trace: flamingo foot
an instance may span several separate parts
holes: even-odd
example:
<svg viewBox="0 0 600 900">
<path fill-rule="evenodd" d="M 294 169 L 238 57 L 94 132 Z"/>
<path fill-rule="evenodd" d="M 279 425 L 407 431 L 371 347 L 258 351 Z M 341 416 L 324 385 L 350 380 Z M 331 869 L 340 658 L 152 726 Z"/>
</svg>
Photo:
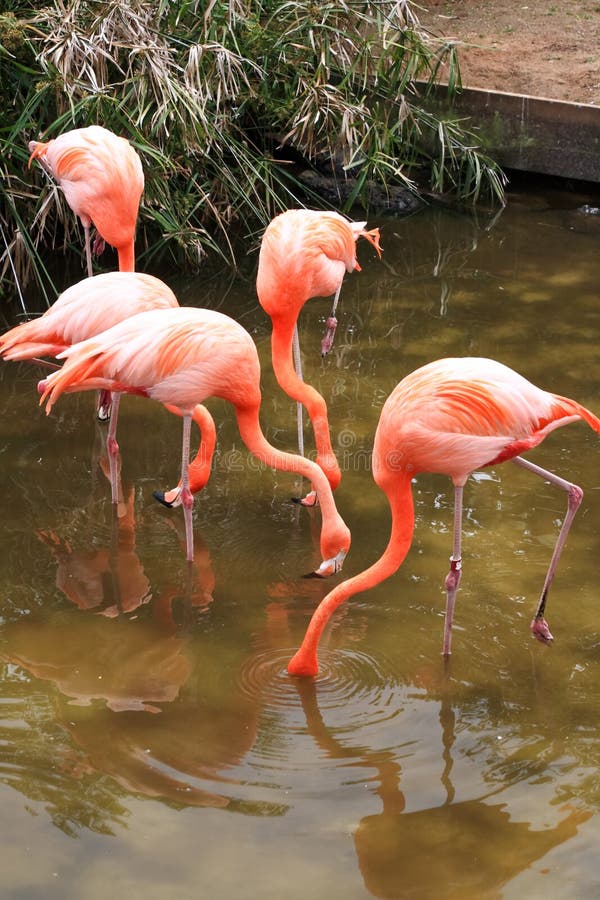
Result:
<svg viewBox="0 0 600 900">
<path fill-rule="evenodd" d="M 319 670 L 316 653 L 309 651 L 303 651 L 301 647 L 288 663 L 287 670 L 289 674 L 294 676 L 309 677 L 316 676 Z"/>
<path fill-rule="evenodd" d="M 553 636 L 545 619 L 541 616 L 533 619 L 530 626 L 533 636 L 542 643 L 549 644 L 553 643 Z"/>
<path fill-rule="evenodd" d="M 299 504 L 308 508 L 314 508 L 319 506 L 318 497 L 316 491 L 311 491 L 303 498 L 299 498 L 295 497 L 291 498 L 292 502 Z"/>
<path fill-rule="evenodd" d="M 323 357 L 327 355 L 332 348 L 335 334 L 338 322 L 335 316 L 329 316 L 326 322 L 326 330 L 321 343 L 321 354 Z"/>
<path fill-rule="evenodd" d="M 105 248 L 105 241 L 98 232 L 96 233 L 93 244 L 92 250 L 94 255 L 99 256 L 104 252 Z"/>
</svg>

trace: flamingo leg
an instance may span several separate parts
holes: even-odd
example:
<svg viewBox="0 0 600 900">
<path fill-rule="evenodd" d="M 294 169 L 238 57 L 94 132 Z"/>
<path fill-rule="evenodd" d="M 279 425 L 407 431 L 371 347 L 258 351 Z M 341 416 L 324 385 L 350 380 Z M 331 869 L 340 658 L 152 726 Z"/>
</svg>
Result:
<svg viewBox="0 0 600 900">
<path fill-rule="evenodd" d="M 450 568 L 445 580 L 446 600 L 446 607 L 444 629 L 443 655 L 447 657 L 451 652 L 452 625 L 456 596 L 460 582 L 462 569 L 461 546 L 463 491 L 463 485 L 455 485 L 454 523 L 453 528 L 453 550 L 450 559 Z"/>
<path fill-rule="evenodd" d="M 300 380 L 304 380 L 303 378 L 299 339 L 297 323 L 294 327 L 292 347 L 293 353 L 294 367 L 297 375 Z M 297 418 L 298 442 L 299 452 L 301 456 L 305 456 L 304 447 L 303 420 L 303 405 L 297 400 Z"/>
<path fill-rule="evenodd" d="M 186 537 L 186 557 L 189 562 L 192 562 L 194 558 L 192 513 L 193 503 L 193 495 L 190 488 L 189 475 L 189 463 L 191 436 L 191 431 L 192 415 L 186 414 L 183 419 L 182 459 L 181 476 L 181 501 L 183 508 Z"/>
<path fill-rule="evenodd" d="M 321 343 L 321 355 L 326 356 L 332 348 L 337 325 L 336 312 L 342 285 L 341 281 L 334 296 L 331 313 L 326 322 L 326 330 Z"/>
<path fill-rule="evenodd" d="M 200 445 L 196 457 L 188 466 L 188 475 L 190 492 L 194 495 L 202 490 L 209 480 L 216 441 L 216 428 L 214 420 L 208 410 L 202 404 L 196 404 L 192 416 L 200 431 Z M 181 482 L 176 488 L 165 491 L 154 491 L 153 495 L 156 500 L 168 508 L 172 508 L 181 504 Z M 164 404 L 167 409 L 176 415 L 183 416 L 182 411 L 176 406 L 169 404 Z"/>
<path fill-rule="evenodd" d="M 297 375 L 300 380 L 304 380 L 303 377 L 297 322 L 294 327 L 292 347 L 293 353 L 294 367 Z M 297 400 L 297 427 L 299 454 L 305 456 L 304 440 L 303 411 L 303 404 Z M 318 505 L 318 499 L 315 491 L 312 489 L 305 497 L 298 500 L 299 504 L 311 507 Z"/>
<path fill-rule="evenodd" d="M 84 224 L 85 245 L 86 259 L 88 277 L 93 277 L 93 270 L 91 249 L 90 232 L 90 226 Z"/>
<path fill-rule="evenodd" d="M 111 495 L 113 504 L 117 504 L 119 499 L 118 492 L 119 468 L 119 447 L 116 438 L 116 434 L 120 397 L 120 393 L 114 393 L 112 401 L 112 413 L 106 439 L 106 446 L 110 469 Z"/>
<path fill-rule="evenodd" d="M 550 482 L 566 492 L 568 496 L 567 511 L 554 548 L 538 604 L 530 627 L 535 637 L 542 642 L 549 643 L 554 639 L 544 618 L 544 614 L 548 592 L 552 581 L 573 520 L 583 498 L 583 492 L 580 487 L 540 467 L 521 457 L 515 457 L 512 461 L 520 466 Z"/>
</svg>

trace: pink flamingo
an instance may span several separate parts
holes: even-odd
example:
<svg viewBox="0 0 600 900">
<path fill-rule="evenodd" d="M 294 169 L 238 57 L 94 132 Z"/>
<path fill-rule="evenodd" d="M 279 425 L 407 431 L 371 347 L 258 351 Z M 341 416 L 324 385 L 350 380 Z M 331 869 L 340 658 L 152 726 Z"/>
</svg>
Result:
<svg viewBox="0 0 600 900">
<path fill-rule="evenodd" d="M 129 272 L 110 272 L 86 278 L 65 290 L 42 316 L 14 327 L 0 337 L 0 356 L 6 360 L 37 360 L 41 356 L 58 356 L 72 345 L 92 337 L 135 314 L 153 309 L 179 308 L 178 301 L 171 289 L 159 279 L 147 274 Z M 216 437 L 215 426 L 209 411 L 199 405 L 193 412 L 193 417 L 202 432 L 202 440 L 196 460 L 192 463 L 192 474 L 195 480 L 195 490 L 201 490 L 208 479 Z M 116 435 L 120 395 L 117 391 L 112 397 L 112 412 L 106 440 L 109 459 L 112 500 L 116 503 L 118 499 L 118 476 L 117 467 L 118 447 Z"/>
<path fill-rule="evenodd" d="M 461 527 L 463 486 L 473 470 L 510 460 L 564 490 L 569 498 L 567 512 L 555 546 L 531 627 L 533 634 L 544 643 L 553 639 L 544 616 L 547 595 L 572 521 L 583 497 L 582 489 L 522 458 L 519 454 L 536 446 L 554 429 L 580 419 L 600 433 L 600 419 L 575 401 L 540 389 L 509 368 L 494 360 L 474 358 L 442 359 L 426 365 L 402 379 L 383 406 L 375 436 L 373 452 L 373 473 L 376 484 L 386 493 L 392 514 L 392 529 L 388 545 L 380 559 L 363 572 L 336 586 L 322 601 L 313 614 L 301 646 L 288 665 L 290 674 L 311 676 L 318 673 L 317 649 L 321 634 L 333 611 L 351 596 L 379 583 L 396 572 L 410 548 L 414 526 L 414 514 L 411 481 L 420 472 L 443 473 L 453 479 L 455 494 L 453 550 L 445 586 L 447 596 L 443 652 L 447 657 L 451 651 L 451 632 L 455 599 L 461 576 Z"/>
<path fill-rule="evenodd" d="M 90 241 L 90 225 L 95 226 L 101 239 L 95 241 L 95 251 L 102 252 L 105 241 L 117 249 L 120 271 L 134 271 L 135 262 L 134 245 L 136 224 L 144 181 L 142 165 L 138 154 L 127 140 L 100 126 L 94 125 L 85 128 L 70 130 L 47 142 L 30 141 L 29 145 L 30 161 L 37 158 L 44 169 L 56 179 L 62 189 L 69 206 L 80 219 L 84 228 L 88 277 L 93 275 Z"/>
<path fill-rule="evenodd" d="M 176 308 L 149 311 L 129 318 L 95 337 L 69 348 L 59 355 L 67 359 L 62 368 L 39 384 L 48 413 L 62 392 L 97 388 L 146 396 L 178 408 L 184 420 L 180 495 L 184 513 L 187 559 L 193 559 L 192 494 L 189 485 L 189 454 L 191 419 L 195 406 L 211 395 L 223 398 L 234 406 L 241 437 L 253 454 L 267 465 L 285 471 L 299 473 L 316 483 L 321 498 L 322 514 L 321 549 L 324 559 L 316 573 L 323 576 L 339 571 L 350 545 L 350 533 L 338 512 L 326 477 L 318 466 L 306 458 L 277 450 L 268 443 L 261 430 L 259 416 L 261 400 L 259 359 L 253 339 L 241 325 L 219 312 L 204 309 Z"/>
<path fill-rule="evenodd" d="M 335 212 L 294 209 L 282 213 L 273 219 L 264 233 L 261 245 L 257 277 L 257 291 L 259 302 L 272 321 L 272 358 L 274 373 L 281 388 L 297 402 L 299 450 L 304 455 L 302 431 L 302 405 L 306 407 L 314 432 L 318 464 L 325 473 L 334 491 L 341 479 L 341 472 L 331 444 L 326 402 L 322 396 L 302 379 L 297 322 L 302 307 L 311 297 L 336 295 L 336 303 L 345 273 L 360 269 L 356 256 L 356 241 L 361 236 L 365 237 L 381 255 L 378 229 L 365 231 L 366 222 L 351 222 Z M 323 347 L 326 353 L 333 341 L 333 315 L 328 322 L 329 335 Z M 317 498 L 313 492 L 300 502 L 312 506 Z"/>
</svg>

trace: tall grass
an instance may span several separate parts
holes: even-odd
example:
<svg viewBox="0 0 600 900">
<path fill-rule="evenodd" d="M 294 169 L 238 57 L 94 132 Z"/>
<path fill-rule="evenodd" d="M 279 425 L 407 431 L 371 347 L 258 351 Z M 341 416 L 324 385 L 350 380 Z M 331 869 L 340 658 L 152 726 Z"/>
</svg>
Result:
<svg viewBox="0 0 600 900">
<path fill-rule="evenodd" d="M 414 82 L 434 83 L 442 65 L 446 67 L 451 89 L 461 86 L 455 46 L 432 39 L 419 25 L 415 6 L 407 0 L 338 0 L 334 2 L 199 0 L 52 0 L 41 11 L 37 3 L 14 1 L 0 17 L 0 90 L 7 113 L 0 127 L 3 172 L 0 225 L 7 244 L 0 243 L 1 274 L 4 281 L 26 284 L 31 275 L 50 296 L 54 289 L 43 260 L 48 249 L 79 248 L 78 227 L 60 192 L 37 166 L 27 171 L 27 141 L 50 138 L 70 128 L 99 123 L 128 138 L 142 156 L 147 179 L 136 242 L 141 265 L 168 263 L 196 269 L 208 254 L 218 253 L 235 267 L 238 253 L 232 235 L 242 235 L 250 241 L 279 210 L 305 202 L 320 203 L 297 178 L 301 166 L 328 167 L 339 179 L 354 179 L 349 202 L 366 202 L 368 183 L 448 192 L 476 201 L 485 193 L 501 201 L 504 183 L 498 166 L 478 151 L 476 141 L 458 121 L 441 121 L 424 109 Z"/>
</svg>

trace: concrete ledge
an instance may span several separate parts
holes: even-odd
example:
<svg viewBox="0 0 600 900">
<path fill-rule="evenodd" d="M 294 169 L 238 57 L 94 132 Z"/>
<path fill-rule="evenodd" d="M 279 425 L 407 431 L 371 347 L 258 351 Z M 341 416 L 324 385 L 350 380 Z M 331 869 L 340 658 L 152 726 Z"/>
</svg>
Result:
<svg viewBox="0 0 600 900">
<path fill-rule="evenodd" d="M 470 126 L 481 138 L 482 146 L 502 167 L 525 171 L 596 182 L 600 182 L 600 107 L 589 105 L 465 87 L 449 101 L 447 87 L 439 84 L 426 98 L 426 106 L 436 113 L 447 111 L 460 118 L 468 117 L 472 120 Z"/>
</svg>

